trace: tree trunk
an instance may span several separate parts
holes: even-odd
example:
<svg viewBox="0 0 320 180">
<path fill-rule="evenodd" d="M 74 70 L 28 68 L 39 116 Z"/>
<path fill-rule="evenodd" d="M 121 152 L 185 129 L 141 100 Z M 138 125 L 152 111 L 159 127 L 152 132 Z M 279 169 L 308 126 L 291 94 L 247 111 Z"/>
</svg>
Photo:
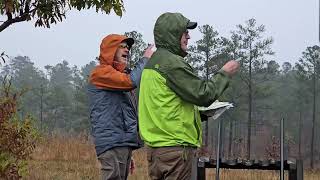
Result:
<svg viewBox="0 0 320 180">
<path fill-rule="evenodd" d="M 302 159 L 301 152 L 301 145 L 302 131 L 302 110 L 300 107 L 299 118 L 299 150 L 298 151 L 299 159 Z"/>
<path fill-rule="evenodd" d="M 205 132 L 204 136 L 205 134 L 204 142 L 204 146 L 207 147 L 208 145 L 208 121 L 205 121 Z"/>
<path fill-rule="evenodd" d="M 231 159 L 232 157 L 231 150 L 232 152 L 232 146 L 233 132 L 233 122 L 234 121 L 230 120 L 229 127 L 229 138 L 228 153 L 228 158 Z"/>
<path fill-rule="evenodd" d="M 221 137 L 220 142 L 220 153 L 221 157 L 220 158 L 224 157 L 225 153 L 224 146 L 225 148 L 225 135 L 226 137 L 225 133 L 225 129 L 224 127 L 225 121 L 221 121 L 221 135 L 220 139 Z"/>
<path fill-rule="evenodd" d="M 209 49 L 208 47 L 206 54 L 206 65 L 205 63 L 206 67 L 206 79 L 208 82 L 209 76 L 209 64 L 208 66 L 209 58 Z M 205 121 L 205 132 L 204 136 L 205 134 L 204 143 L 205 147 L 209 146 L 208 145 L 208 121 Z"/>
<path fill-rule="evenodd" d="M 249 63 L 249 87 L 248 106 L 248 125 L 247 142 L 247 159 L 250 159 L 251 154 L 250 149 L 251 151 L 251 132 L 252 116 L 252 59 L 250 56 Z"/>
<path fill-rule="evenodd" d="M 314 144 L 315 128 L 315 122 L 316 100 L 316 82 L 315 71 L 314 69 L 313 80 L 313 102 L 312 119 L 312 130 L 311 147 L 311 167 L 313 170 L 314 166 Z"/>
<path fill-rule="evenodd" d="M 41 92 L 40 99 L 40 130 L 43 131 L 43 86 L 41 83 L 40 92 L 41 90 L 40 94 Z"/>
</svg>

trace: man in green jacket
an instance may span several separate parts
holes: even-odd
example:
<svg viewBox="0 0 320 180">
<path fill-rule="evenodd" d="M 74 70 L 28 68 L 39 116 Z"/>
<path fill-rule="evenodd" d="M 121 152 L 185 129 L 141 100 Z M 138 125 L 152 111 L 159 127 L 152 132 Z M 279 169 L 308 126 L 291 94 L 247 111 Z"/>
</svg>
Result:
<svg viewBox="0 0 320 180">
<path fill-rule="evenodd" d="M 190 21 L 180 13 L 163 13 L 157 20 L 154 29 L 155 44 L 157 49 L 146 65 L 143 71 L 141 81 L 139 103 L 139 128 L 141 136 L 148 148 L 147 153 L 149 172 L 150 179 L 180 179 L 178 180 L 190 179 L 191 173 L 192 160 L 195 155 L 196 148 L 201 146 L 202 135 L 200 115 L 197 106 L 208 106 L 221 96 L 224 91 L 228 86 L 230 79 L 238 69 L 239 65 L 236 61 L 232 60 L 226 63 L 218 73 L 211 79 L 207 81 L 200 78 L 194 73 L 192 67 L 183 59 L 187 54 L 187 48 L 189 36 L 188 29 L 195 29 L 198 23 Z"/>
</svg>

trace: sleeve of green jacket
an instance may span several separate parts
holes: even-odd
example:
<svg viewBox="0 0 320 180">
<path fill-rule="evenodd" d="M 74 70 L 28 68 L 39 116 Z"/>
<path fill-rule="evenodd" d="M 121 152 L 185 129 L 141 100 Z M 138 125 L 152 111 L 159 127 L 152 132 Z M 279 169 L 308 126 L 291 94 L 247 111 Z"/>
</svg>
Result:
<svg viewBox="0 0 320 180">
<path fill-rule="evenodd" d="M 207 106 L 211 105 L 214 101 L 220 97 L 224 91 L 229 85 L 230 79 L 226 73 L 222 69 L 210 79 L 208 81 L 200 78 L 195 74 L 193 73 L 193 69 L 186 62 L 181 65 L 174 67 L 169 68 L 172 70 L 167 71 L 167 85 L 181 98 L 186 101 L 199 106 Z"/>
</svg>

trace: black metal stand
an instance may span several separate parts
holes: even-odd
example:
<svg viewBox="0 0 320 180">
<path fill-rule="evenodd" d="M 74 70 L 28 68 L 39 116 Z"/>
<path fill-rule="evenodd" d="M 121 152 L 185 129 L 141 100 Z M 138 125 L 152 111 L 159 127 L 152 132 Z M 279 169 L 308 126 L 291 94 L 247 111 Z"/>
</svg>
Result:
<svg viewBox="0 0 320 180">
<path fill-rule="evenodd" d="M 206 180 L 206 168 L 216 168 L 216 180 L 219 180 L 219 175 L 220 171 L 219 170 L 220 168 L 231 169 L 245 169 L 268 170 L 280 170 L 280 180 L 284 180 L 284 170 L 287 170 L 289 174 L 289 180 L 303 180 L 303 161 L 299 159 L 294 162 L 284 160 L 284 119 L 281 119 L 280 124 L 280 161 L 270 160 L 246 160 L 236 159 L 228 160 L 220 158 L 221 133 L 221 121 L 219 118 L 218 122 L 218 126 L 217 139 L 218 137 L 216 159 L 203 158 L 199 159 L 198 158 L 193 162 L 197 164 L 195 167 L 194 165 L 192 179 L 197 180 Z"/>
</svg>

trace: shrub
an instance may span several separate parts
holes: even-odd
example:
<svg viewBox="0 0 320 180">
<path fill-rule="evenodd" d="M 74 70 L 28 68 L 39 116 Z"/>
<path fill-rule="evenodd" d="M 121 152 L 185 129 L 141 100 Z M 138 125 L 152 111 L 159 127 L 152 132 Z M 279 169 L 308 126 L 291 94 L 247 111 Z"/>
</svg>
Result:
<svg viewBox="0 0 320 180">
<path fill-rule="evenodd" d="M 34 149 L 38 135 L 37 131 L 33 126 L 31 117 L 26 117 L 18 118 L 17 113 L 17 105 L 18 99 L 22 96 L 23 92 L 14 92 L 11 87 L 11 80 L 9 80 L 5 77 L 2 83 L 2 86 L 0 90 L 0 156 L 0 179 L 2 178 L 11 180 L 20 179 L 27 174 L 27 161 Z"/>
</svg>

